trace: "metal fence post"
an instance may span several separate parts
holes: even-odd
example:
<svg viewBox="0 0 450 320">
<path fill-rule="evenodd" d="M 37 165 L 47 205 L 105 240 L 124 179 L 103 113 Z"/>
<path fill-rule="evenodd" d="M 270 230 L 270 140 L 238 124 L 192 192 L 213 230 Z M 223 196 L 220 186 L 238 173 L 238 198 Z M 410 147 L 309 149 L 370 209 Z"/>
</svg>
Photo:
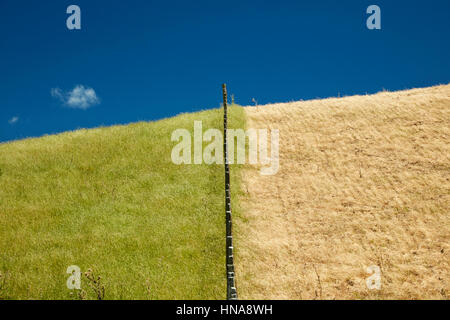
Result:
<svg viewBox="0 0 450 320">
<path fill-rule="evenodd" d="M 227 300 L 237 300 L 237 292 L 235 282 L 234 260 L 233 257 L 232 220 L 231 203 L 230 180 L 230 174 L 228 154 L 227 135 L 227 93 L 226 84 L 222 84 L 223 94 L 224 120 L 224 156 L 225 178 L 225 196 L 226 230 L 226 264 L 227 286 Z"/>
</svg>

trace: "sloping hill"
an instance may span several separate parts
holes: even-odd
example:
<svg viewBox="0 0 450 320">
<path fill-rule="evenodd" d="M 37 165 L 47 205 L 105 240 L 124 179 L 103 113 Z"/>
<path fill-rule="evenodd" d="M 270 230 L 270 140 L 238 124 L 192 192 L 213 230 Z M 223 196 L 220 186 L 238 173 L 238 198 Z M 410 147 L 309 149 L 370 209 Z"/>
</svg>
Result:
<svg viewBox="0 0 450 320">
<path fill-rule="evenodd" d="M 34 139 L 29 139 L 0 145 L 0 298 L 29 299 L 57 299 L 78 298 L 78 294 L 71 295 L 66 286 L 68 265 L 78 265 L 84 273 L 91 268 L 95 276 L 101 276 L 101 284 L 105 289 L 104 299 L 225 299 L 224 250 L 225 239 L 223 165 L 174 165 L 171 160 L 171 149 L 177 143 L 171 141 L 171 133 L 178 128 L 193 129 L 194 120 L 203 120 L 203 129 L 223 127 L 223 111 L 217 109 L 199 113 L 187 114 L 155 122 L 77 131 Z M 230 112 L 230 126 L 244 127 L 243 108 L 233 107 Z M 96 300 L 97 294 L 87 277 L 82 277 L 83 298 Z M 238 186 L 238 167 L 233 170 L 233 183 Z"/>
<path fill-rule="evenodd" d="M 252 107 L 245 108 L 250 128 L 272 128 L 280 130 L 280 170 L 276 176 L 260 176 L 256 167 L 248 166 L 243 175 L 244 215 L 237 223 L 237 278 L 241 298 L 330 299 L 380 298 L 385 299 L 448 299 L 450 295 L 450 85 L 434 87 L 366 96 L 357 96 Z M 381 290 L 369 290 L 365 281 L 370 275 L 365 269 L 373 264 L 381 269 Z"/>
</svg>

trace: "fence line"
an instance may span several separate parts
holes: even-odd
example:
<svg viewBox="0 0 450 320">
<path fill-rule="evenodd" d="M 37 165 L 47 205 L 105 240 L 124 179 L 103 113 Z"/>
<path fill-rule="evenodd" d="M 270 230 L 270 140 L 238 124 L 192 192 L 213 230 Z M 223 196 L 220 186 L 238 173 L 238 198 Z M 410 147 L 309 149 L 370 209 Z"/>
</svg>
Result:
<svg viewBox="0 0 450 320">
<path fill-rule="evenodd" d="M 232 224 L 231 200 L 230 183 L 230 174 L 228 154 L 227 135 L 228 124 L 227 123 L 227 93 L 226 84 L 222 84 L 223 94 L 224 122 L 224 156 L 225 178 L 225 199 L 226 233 L 226 264 L 227 286 L 227 300 L 237 300 L 237 292 L 235 282 L 235 273 L 233 253 Z"/>
</svg>

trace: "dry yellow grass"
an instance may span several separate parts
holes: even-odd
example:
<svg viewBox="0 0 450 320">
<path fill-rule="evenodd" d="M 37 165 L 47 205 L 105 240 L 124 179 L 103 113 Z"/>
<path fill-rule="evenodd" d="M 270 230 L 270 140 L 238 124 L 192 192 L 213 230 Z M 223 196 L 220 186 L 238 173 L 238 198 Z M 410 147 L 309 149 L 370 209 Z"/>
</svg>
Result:
<svg viewBox="0 0 450 320">
<path fill-rule="evenodd" d="M 449 299 L 450 292 L 450 85 L 396 92 L 384 92 L 368 96 L 360 96 L 288 103 L 246 108 L 249 128 L 272 128 L 280 130 L 280 170 L 276 176 L 260 176 L 256 167 L 247 167 L 243 174 L 244 197 L 243 201 L 244 215 L 236 219 L 237 277 L 240 299 Z M 366 285 L 366 267 L 377 264 L 381 269 L 381 290 L 369 290 Z"/>
</svg>

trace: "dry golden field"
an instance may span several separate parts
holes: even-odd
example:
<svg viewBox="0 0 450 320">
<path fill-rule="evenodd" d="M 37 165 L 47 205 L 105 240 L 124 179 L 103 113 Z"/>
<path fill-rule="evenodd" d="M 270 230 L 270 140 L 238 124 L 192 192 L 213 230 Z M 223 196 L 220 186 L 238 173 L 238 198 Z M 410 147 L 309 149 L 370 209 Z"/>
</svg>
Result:
<svg viewBox="0 0 450 320">
<path fill-rule="evenodd" d="M 450 299 L 450 84 L 428 88 L 396 92 L 383 92 L 371 95 L 276 104 L 245 108 L 250 128 L 272 128 L 280 130 L 280 170 L 275 176 L 260 176 L 256 166 L 248 166 L 243 172 L 243 214 L 237 218 L 235 227 L 237 254 L 236 261 L 238 290 L 241 299 Z M 367 267 L 375 264 L 381 268 L 381 290 L 369 290 L 366 285 Z"/>
</svg>

